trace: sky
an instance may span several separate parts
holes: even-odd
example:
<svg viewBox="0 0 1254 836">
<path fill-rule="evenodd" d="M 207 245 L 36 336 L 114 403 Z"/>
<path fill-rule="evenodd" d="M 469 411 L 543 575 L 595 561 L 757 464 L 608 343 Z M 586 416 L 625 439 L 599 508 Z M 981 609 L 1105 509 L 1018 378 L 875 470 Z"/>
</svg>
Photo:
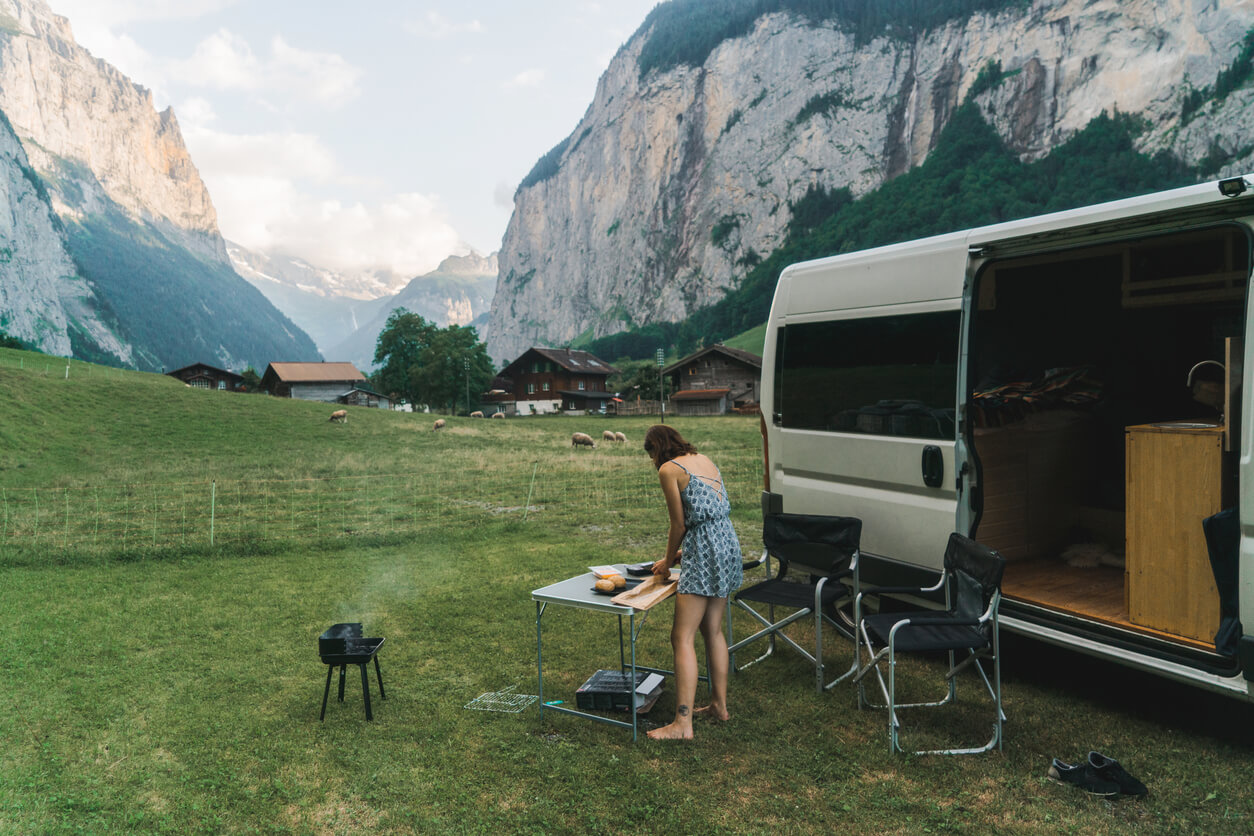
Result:
<svg viewBox="0 0 1254 836">
<path fill-rule="evenodd" d="M 446 255 L 497 252 L 510 217 L 514 190 L 540 157 L 571 133 L 592 101 L 599 76 L 659 0 L 430 0 L 358 0 L 46 0 L 53 11 L 68 18 L 78 43 L 152 91 L 158 111 L 172 105 L 193 160 L 209 190 L 224 237 L 251 249 L 302 257 L 317 266 L 343 271 L 389 268 L 407 277 L 430 272 Z"/>
</svg>

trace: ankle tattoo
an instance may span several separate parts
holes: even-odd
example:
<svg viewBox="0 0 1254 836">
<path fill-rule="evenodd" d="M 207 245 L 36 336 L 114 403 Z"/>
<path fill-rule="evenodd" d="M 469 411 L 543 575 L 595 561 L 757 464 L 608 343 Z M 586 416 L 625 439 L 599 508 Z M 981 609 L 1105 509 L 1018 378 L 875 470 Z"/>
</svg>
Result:
<svg viewBox="0 0 1254 836">
<path fill-rule="evenodd" d="M 679 716 L 684 717 L 688 716 L 689 712 L 689 706 L 685 705 L 680 705 L 678 708 L 678 712 Z"/>
</svg>

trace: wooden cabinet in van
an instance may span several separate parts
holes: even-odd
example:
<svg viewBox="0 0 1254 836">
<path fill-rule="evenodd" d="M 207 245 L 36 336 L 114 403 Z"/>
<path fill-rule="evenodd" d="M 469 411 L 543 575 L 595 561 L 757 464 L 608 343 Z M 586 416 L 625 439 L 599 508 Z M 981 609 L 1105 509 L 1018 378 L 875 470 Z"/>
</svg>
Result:
<svg viewBox="0 0 1254 836">
<path fill-rule="evenodd" d="M 1129 619 L 1133 624 L 1209 643 L 1219 627 L 1219 603 L 1201 520 L 1225 508 L 1225 484 L 1224 427 L 1190 427 L 1185 421 L 1129 426 L 1126 432 L 1126 591 Z"/>
</svg>

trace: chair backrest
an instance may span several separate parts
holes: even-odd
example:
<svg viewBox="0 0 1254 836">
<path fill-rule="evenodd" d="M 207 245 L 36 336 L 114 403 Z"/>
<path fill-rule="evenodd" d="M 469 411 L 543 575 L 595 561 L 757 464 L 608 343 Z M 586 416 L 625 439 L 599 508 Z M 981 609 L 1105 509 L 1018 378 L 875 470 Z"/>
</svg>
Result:
<svg viewBox="0 0 1254 836">
<path fill-rule="evenodd" d="M 785 563 L 802 567 L 815 574 L 826 575 L 845 569 L 859 549 L 862 522 L 859 518 L 819 515 L 774 513 L 765 515 L 763 521 L 763 543 L 772 555 Z"/>
<path fill-rule="evenodd" d="M 1006 562 L 998 552 L 954 531 L 950 536 L 945 553 L 944 566 L 950 581 L 951 589 L 950 610 L 963 617 L 976 618 L 985 612 L 994 593 L 999 591 Z"/>
</svg>

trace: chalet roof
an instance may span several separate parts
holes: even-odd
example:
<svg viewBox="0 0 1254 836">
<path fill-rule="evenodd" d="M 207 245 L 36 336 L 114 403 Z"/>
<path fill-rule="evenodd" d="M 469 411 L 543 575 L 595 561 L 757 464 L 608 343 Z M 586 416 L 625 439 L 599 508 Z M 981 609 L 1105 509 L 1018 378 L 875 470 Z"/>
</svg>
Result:
<svg viewBox="0 0 1254 836">
<path fill-rule="evenodd" d="M 683 390 L 676 392 L 670 396 L 670 400 L 715 400 L 724 397 L 729 394 L 730 389 L 726 388 L 720 388 L 718 389 L 703 389 Z"/>
<path fill-rule="evenodd" d="M 275 362 L 268 365 L 267 376 L 272 371 L 279 380 L 288 383 L 335 382 L 365 380 L 365 376 L 350 362 Z"/>
<path fill-rule="evenodd" d="M 170 376 L 180 377 L 183 373 L 201 369 L 207 372 L 240 380 L 244 380 L 241 374 L 218 368 L 202 362 L 198 362 L 166 373 Z"/>
<path fill-rule="evenodd" d="M 710 353 L 718 353 L 756 369 L 760 369 L 762 361 L 761 357 L 751 352 L 726 346 L 721 344 L 715 344 L 701 349 L 690 355 L 663 369 L 663 373 L 667 374 L 682 368 Z"/>
<path fill-rule="evenodd" d="M 531 347 L 501 371 L 501 376 L 509 376 L 514 370 L 530 353 L 534 352 L 542 357 L 555 363 L 566 371 L 582 374 L 609 376 L 619 370 L 590 353 L 578 350 Z"/>
</svg>

